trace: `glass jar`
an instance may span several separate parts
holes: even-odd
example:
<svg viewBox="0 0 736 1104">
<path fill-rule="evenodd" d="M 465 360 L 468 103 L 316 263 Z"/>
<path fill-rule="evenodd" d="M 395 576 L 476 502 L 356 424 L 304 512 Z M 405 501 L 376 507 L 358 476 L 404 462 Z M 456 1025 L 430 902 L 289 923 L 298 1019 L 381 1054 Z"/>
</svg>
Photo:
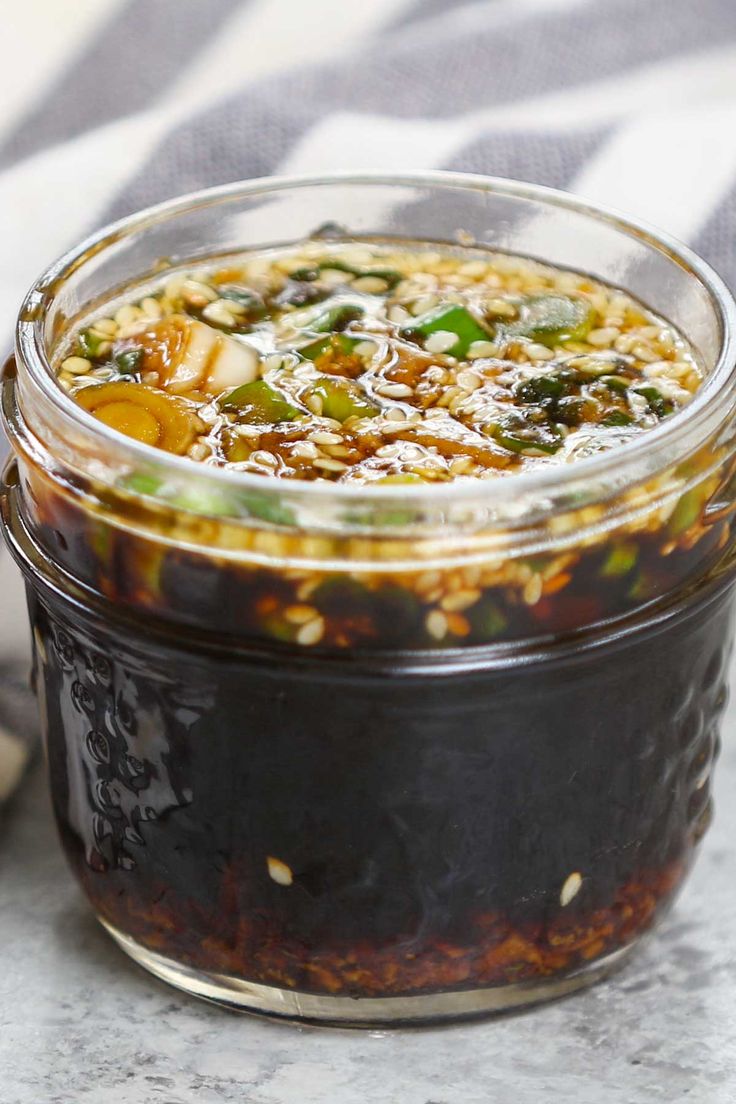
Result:
<svg viewBox="0 0 736 1104">
<path fill-rule="evenodd" d="M 15 452 L 2 497 L 5 537 L 26 578 L 35 649 L 35 683 L 44 725 L 54 808 L 67 856 L 99 919 L 134 960 L 180 988 L 239 1008 L 307 1020 L 360 1024 L 452 1019 L 544 1000 L 588 984 L 617 966 L 662 915 L 682 882 L 710 816 L 709 775 L 717 745 L 732 635 L 733 513 L 736 499 L 734 303 L 717 276 L 687 249 L 632 222 L 549 189 L 462 174 L 273 179 L 229 186 L 178 199 L 108 227 L 51 266 L 26 297 L 3 387 L 3 419 Z M 137 283 L 211 258 L 307 238 L 428 241 L 528 255 L 618 285 L 676 324 L 698 351 L 707 379 L 690 404 L 646 434 L 615 450 L 503 479 L 436 485 L 366 486 L 289 482 L 197 465 L 122 437 L 88 414 L 58 387 L 48 366 L 53 346 L 74 321 Z"/>
</svg>

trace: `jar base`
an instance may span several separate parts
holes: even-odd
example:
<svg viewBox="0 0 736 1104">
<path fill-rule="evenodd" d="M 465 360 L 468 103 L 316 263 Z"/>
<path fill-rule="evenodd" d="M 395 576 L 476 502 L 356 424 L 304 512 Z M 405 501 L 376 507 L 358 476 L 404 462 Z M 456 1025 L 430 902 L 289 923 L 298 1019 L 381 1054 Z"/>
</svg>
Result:
<svg viewBox="0 0 736 1104">
<path fill-rule="evenodd" d="M 606 978 L 623 965 L 638 946 L 637 940 L 565 976 L 485 988 L 413 995 L 359 998 L 302 992 L 257 983 L 229 975 L 192 969 L 146 948 L 99 917 L 100 922 L 126 954 L 154 976 L 187 993 L 235 1011 L 286 1021 L 347 1028 L 386 1028 L 439 1023 L 486 1017 L 558 999 L 590 986 Z"/>
</svg>

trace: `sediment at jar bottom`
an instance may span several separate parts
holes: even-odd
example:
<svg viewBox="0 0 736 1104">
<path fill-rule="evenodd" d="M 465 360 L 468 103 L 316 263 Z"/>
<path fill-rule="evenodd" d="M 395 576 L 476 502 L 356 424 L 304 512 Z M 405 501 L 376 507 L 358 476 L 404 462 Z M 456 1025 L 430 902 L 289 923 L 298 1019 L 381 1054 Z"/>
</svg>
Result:
<svg viewBox="0 0 736 1104">
<path fill-rule="evenodd" d="M 732 631 L 732 587 L 701 588 L 660 621 L 642 622 L 625 636 L 507 666 L 488 653 L 486 665 L 474 668 L 458 654 L 423 666 L 416 656 L 386 661 L 289 652 L 229 651 L 159 634 L 149 625 L 100 618 L 33 584 L 30 599 L 55 811 L 68 855 L 98 915 L 137 943 L 186 966 L 310 992 L 372 996 L 445 991 L 563 975 L 625 946 L 653 924 L 681 882 L 710 814 L 709 773 L 716 750 Z"/>
</svg>

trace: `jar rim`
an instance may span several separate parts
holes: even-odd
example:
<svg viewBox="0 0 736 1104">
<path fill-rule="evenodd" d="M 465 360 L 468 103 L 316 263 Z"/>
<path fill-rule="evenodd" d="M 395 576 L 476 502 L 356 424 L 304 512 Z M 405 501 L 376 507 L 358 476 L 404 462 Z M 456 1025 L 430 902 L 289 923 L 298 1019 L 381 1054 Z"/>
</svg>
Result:
<svg viewBox="0 0 736 1104">
<path fill-rule="evenodd" d="M 724 422 L 736 403 L 736 302 L 720 276 L 689 247 L 671 235 L 636 218 L 557 189 L 493 176 L 435 170 L 405 173 L 359 172 L 263 177 L 195 191 L 143 209 L 99 229 L 46 268 L 23 299 L 16 328 L 16 351 L 37 394 L 49 403 L 69 431 L 86 432 L 96 444 L 106 444 L 119 456 L 128 456 L 132 465 L 156 465 L 174 475 L 195 477 L 215 488 L 256 492 L 281 497 L 288 490 L 289 497 L 315 504 L 328 500 L 347 510 L 352 504 L 393 505 L 400 501 L 411 508 L 478 505 L 486 509 L 506 505 L 520 497 L 542 493 L 574 494 L 576 486 L 599 480 L 615 469 L 620 486 L 622 468 L 632 471 L 632 482 L 639 480 L 635 469 L 642 458 L 662 460 L 648 467 L 648 477 L 667 467 L 678 447 L 684 456 L 698 448 Z M 694 278 L 707 293 L 718 323 L 720 346 L 715 365 L 689 403 L 657 426 L 616 447 L 564 465 L 550 465 L 516 473 L 508 478 L 460 481 L 432 484 L 373 485 L 311 481 L 288 481 L 288 489 L 278 477 L 205 466 L 186 457 L 169 454 L 124 436 L 95 418 L 58 386 L 47 355 L 43 321 L 59 286 L 89 259 L 121 240 L 185 212 L 223 204 L 239 197 L 248 198 L 312 187 L 339 186 L 419 187 L 439 192 L 445 188 L 498 194 L 576 213 L 601 222 L 667 256 Z"/>
</svg>

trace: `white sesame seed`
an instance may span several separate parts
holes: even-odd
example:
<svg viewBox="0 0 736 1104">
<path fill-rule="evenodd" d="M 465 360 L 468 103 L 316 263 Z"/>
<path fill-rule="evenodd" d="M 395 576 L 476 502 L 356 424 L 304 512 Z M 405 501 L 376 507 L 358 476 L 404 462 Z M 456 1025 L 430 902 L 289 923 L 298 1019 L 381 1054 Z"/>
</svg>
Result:
<svg viewBox="0 0 736 1104">
<path fill-rule="evenodd" d="M 296 640 L 300 645 L 309 646 L 317 644 L 323 638 L 325 627 L 324 619 L 320 616 L 318 616 L 303 624 L 296 635 Z"/>
<path fill-rule="evenodd" d="M 375 392 L 382 397 L 391 398 L 408 398 L 412 396 L 413 392 L 411 387 L 405 384 L 388 382 L 382 382 L 375 387 Z"/>
<path fill-rule="evenodd" d="M 314 459 L 313 466 L 327 471 L 340 472 L 347 470 L 348 465 L 339 460 L 328 458 L 320 458 Z"/>
<path fill-rule="evenodd" d="M 263 449 L 259 449 L 254 451 L 251 455 L 250 459 L 257 464 L 270 467 L 276 467 L 278 464 L 278 458 L 268 451 Z"/>
<path fill-rule="evenodd" d="M 467 355 L 467 359 L 472 360 L 496 356 L 498 349 L 497 345 L 492 342 L 483 340 L 479 340 L 472 343 L 469 347 Z"/>
<path fill-rule="evenodd" d="M 429 335 L 424 344 L 425 351 L 440 354 L 447 352 L 458 343 L 458 335 L 450 331 L 439 330 Z"/>
<path fill-rule="evenodd" d="M 316 459 L 319 455 L 319 450 L 316 445 L 309 441 L 297 441 L 292 445 L 291 450 L 292 456 L 308 459 Z"/>
<path fill-rule="evenodd" d="M 143 299 L 140 305 L 141 310 L 146 317 L 155 320 L 160 319 L 163 313 L 160 303 L 153 296 L 148 296 Z"/>
<path fill-rule="evenodd" d="M 210 446 L 203 442 L 196 442 L 190 446 L 187 454 L 191 459 L 200 461 L 205 459 L 212 454 Z"/>
<path fill-rule="evenodd" d="M 458 270 L 460 274 L 473 277 L 482 276 L 486 273 L 488 266 L 486 261 L 477 260 L 463 263 Z"/>
<path fill-rule="evenodd" d="M 202 317 L 211 322 L 231 328 L 237 325 L 237 320 L 227 300 L 217 299 L 206 306 L 202 312 Z"/>
<path fill-rule="evenodd" d="M 653 363 L 660 359 L 659 355 L 653 351 L 650 347 L 640 342 L 632 346 L 631 351 L 636 358 L 647 363 Z"/>
<path fill-rule="evenodd" d="M 353 281 L 352 287 L 357 290 L 369 294 L 380 294 L 384 292 L 388 289 L 388 283 L 381 277 L 367 275 L 359 277 Z"/>
<path fill-rule="evenodd" d="M 481 598 L 481 591 L 474 589 L 461 589 L 445 596 L 441 601 L 442 609 L 447 612 L 460 612 L 475 604 Z"/>
<path fill-rule="evenodd" d="M 142 318 L 143 313 L 139 308 L 133 305 L 124 305 L 115 312 L 115 320 L 119 327 L 126 327 Z"/>
<path fill-rule="evenodd" d="M 387 313 L 389 321 L 398 324 L 406 323 L 405 322 L 412 317 L 408 310 L 399 304 L 395 304 L 390 307 Z"/>
<path fill-rule="evenodd" d="M 406 413 L 401 407 L 394 407 L 385 411 L 385 418 L 391 421 L 398 422 L 402 422 L 406 420 Z"/>
<path fill-rule="evenodd" d="M 293 873 L 289 866 L 281 860 L 275 857 L 269 855 L 267 858 L 267 867 L 270 877 L 278 884 L 285 887 L 293 884 Z"/>
<path fill-rule="evenodd" d="M 338 269 L 323 268 L 320 272 L 320 282 L 325 286 L 329 288 L 334 288 L 343 285 L 353 283 L 354 278 L 351 273 Z"/>
<path fill-rule="evenodd" d="M 523 599 L 526 604 L 530 606 L 536 605 L 542 594 L 543 584 L 541 575 L 537 574 L 533 574 L 524 587 L 523 592 Z"/>
<path fill-rule="evenodd" d="M 72 356 L 65 359 L 60 366 L 62 370 L 73 375 L 83 375 L 90 371 L 92 365 L 91 361 L 85 358 L 77 356 Z"/>
<path fill-rule="evenodd" d="M 574 871 L 567 878 L 562 887 L 560 894 L 560 903 L 562 907 L 568 906 L 580 890 L 582 885 L 582 876 L 579 871 Z"/>
<path fill-rule="evenodd" d="M 375 354 L 377 346 L 372 340 L 364 340 L 355 345 L 353 349 L 353 353 L 363 359 L 367 359 L 371 357 Z"/>
<path fill-rule="evenodd" d="M 185 279 L 180 290 L 181 294 L 185 301 L 196 307 L 203 306 L 209 302 L 213 302 L 218 299 L 217 292 L 207 284 L 191 279 Z"/>
<path fill-rule="evenodd" d="M 481 378 L 474 372 L 470 370 L 463 370 L 457 374 L 456 380 L 457 384 L 466 392 L 471 392 L 477 390 L 482 384 Z"/>
<path fill-rule="evenodd" d="M 495 318 L 514 319 L 517 314 L 517 308 L 511 303 L 501 298 L 493 298 L 486 301 L 483 305 L 485 312 Z"/>
<path fill-rule="evenodd" d="M 113 318 L 103 318 L 95 321 L 92 325 L 92 330 L 97 333 L 107 337 L 114 337 L 118 331 L 118 324 Z"/>
<path fill-rule="evenodd" d="M 430 635 L 439 640 L 446 636 L 448 629 L 448 623 L 445 615 L 441 610 L 434 609 L 427 614 L 425 621 L 426 628 Z"/>
<path fill-rule="evenodd" d="M 526 346 L 525 352 L 530 359 L 536 361 L 546 361 L 554 358 L 555 354 L 553 350 L 540 343 L 531 343 Z"/>
<path fill-rule="evenodd" d="M 589 344 L 598 347 L 610 347 L 620 335 L 619 330 L 613 327 L 601 327 L 603 328 L 594 329 L 589 332 L 586 339 Z"/>
<path fill-rule="evenodd" d="M 309 440 L 318 445 L 328 445 L 341 444 L 343 439 L 339 434 L 326 431 L 317 430 L 309 433 Z"/>
<path fill-rule="evenodd" d="M 411 306 L 411 313 L 415 316 L 421 315 L 431 310 L 437 305 L 438 301 L 437 297 L 433 295 L 425 295 L 414 302 Z M 420 274 L 416 274 L 415 279 L 417 279 Z"/>
</svg>

